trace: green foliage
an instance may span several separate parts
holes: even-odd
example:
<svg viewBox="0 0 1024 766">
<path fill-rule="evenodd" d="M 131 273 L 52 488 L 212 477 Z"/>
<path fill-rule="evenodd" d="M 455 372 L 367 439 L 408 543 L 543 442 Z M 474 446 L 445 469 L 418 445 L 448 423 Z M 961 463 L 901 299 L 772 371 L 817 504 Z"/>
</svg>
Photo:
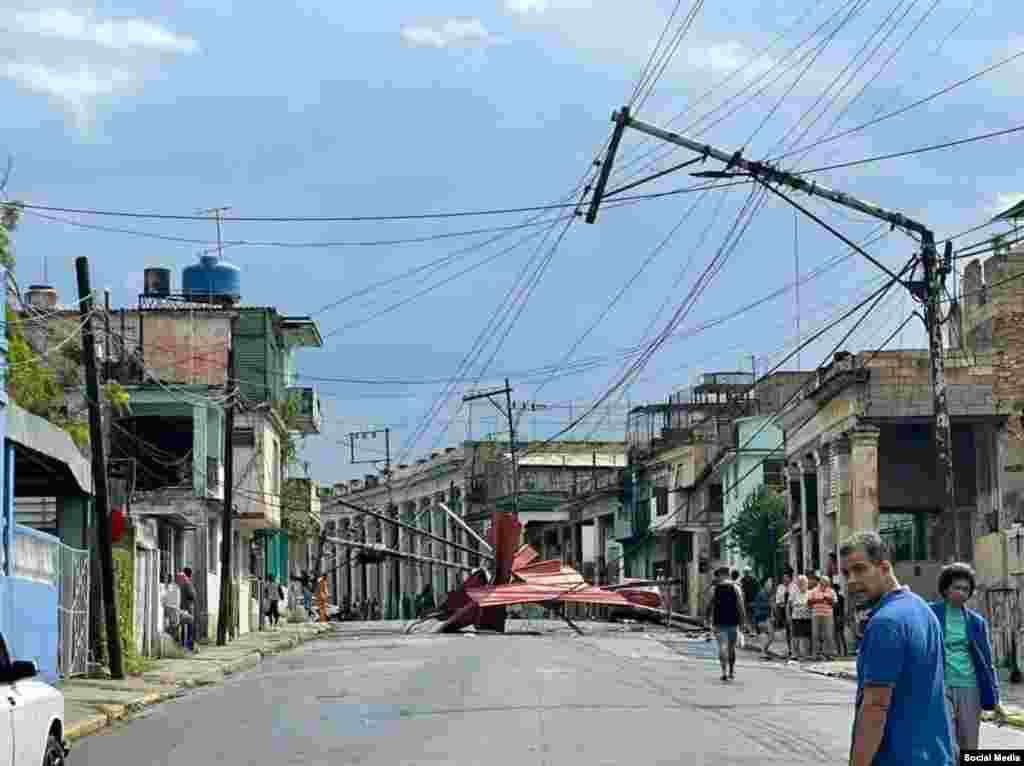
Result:
<svg viewBox="0 0 1024 766">
<path fill-rule="evenodd" d="M 42 417 L 68 432 L 77 446 L 84 450 L 89 445 L 89 430 L 85 423 L 71 419 L 63 410 L 65 402 L 64 390 L 58 381 L 57 372 L 35 353 L 26 339 L 20 319 L 8 305 L 5 310 L 8 345 L 8 363 L 7 392 L 13 401 L 32 414 Z M 64 373 L 65 380 L 75 381 L 78 367 L 76 362 L 71 373 Z M 68 343 L 61 349 L 74 351 L 75 343 Z M 71 330 L 62 337 L 67 338 Z M 81 353 L 79 344 L 77 354 Z"/>
<path fill-rule="evenodd" d="M 134 633 L 134 606 L 135 592 L 133 551 L 123 548 L 113 548 L 114 584 L 117 603 L 119 632 L 124 670 L 127 675 L 139 675 L 152 667 L 153 662 L 138 655 L 135 648 Z M 105 621 L 100 614 L 99 623 L 100 645 L 94 648 L 98 663 L 108 664 Z"/>
<path fill-rule="evenodd" d="M 747 497 L 741 510 L 728 529 L 725 538 L 726 546 L 751 561 L 758 579 L 778 573 L 780 566 L 780 556 L 781 540 L 786 528 L 785 503 L 782 496 L 766 487 L 761 487 Z"/>
<path fill-rule="evenodd" d="M 43 365 L 42 360 L 35 353 L 24 336 L 21 321 L 8 305 L 6 312 L 8 347 L 8 371 L 7 388 L 9 396 L 20 406 L 33 414 L 48 418 L 63 400 L 63 392 L 57 383 L 54 371 Z"/>
<path fill-rule="evenodd" d="M 129 393 L 117 382 L 111 381 L 105 384 L 103 391 L 104 397 L 116 411 L 123 412 L 127 410 L 129 405 L 130 397 Z"/>
<path fill-rule="evenodd" d="M 296 463 L 301 440 L 297 434 L 298 428 L 298 419 L 300 408 L 300 399 L 298 394 L 291 393 L 275 404 L 275 408 L 285 425 L 285 436 L 282 443 L 282 459 L 286 468 Z"/>
<path fill-rule="evenodd" d="M 282 518 L 282 527 L 288 534 L 290 539 L 303 542 L 318 539 L 321 531 L 320 525 L 312 514 L 307 510 L 309 506 L 308 487 L 305 483 L 286 481 L 281 494 Z"/>
<path fill-rule="evenodd" d="M 11 235 L 16 229 L 20 219 L 22 206 L 18 201 L 0 204 L 0 266 L 10 269 L 14 268 L 15 260 Z"/>
</svg>

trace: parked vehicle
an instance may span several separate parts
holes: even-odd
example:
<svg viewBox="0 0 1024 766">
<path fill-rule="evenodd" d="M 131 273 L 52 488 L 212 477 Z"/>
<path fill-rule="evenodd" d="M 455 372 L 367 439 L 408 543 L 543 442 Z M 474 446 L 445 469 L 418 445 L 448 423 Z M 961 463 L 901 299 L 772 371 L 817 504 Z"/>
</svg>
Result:
<svg viewBox="0 0 1024 766">
<path fill-rule="evenodd" d="M 36 678 L 38 671 L 34 661 L 11 661 L 2 633 L 0 633 L 0 766 L 64 766 L 69 749 L 64 738 L 64 720 L 65 706 L 63 694 L 52 686 Z"/>
</svg>

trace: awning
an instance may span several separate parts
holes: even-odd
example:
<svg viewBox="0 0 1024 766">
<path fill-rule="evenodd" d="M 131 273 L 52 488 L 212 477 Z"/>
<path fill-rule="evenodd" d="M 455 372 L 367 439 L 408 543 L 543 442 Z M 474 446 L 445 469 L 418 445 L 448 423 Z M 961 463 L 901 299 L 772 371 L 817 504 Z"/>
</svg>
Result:
<svg viewBox="0 0 1024 766">
<path fill-rule="evenodd" d="M 26 497 L 38 496 L 51 497 L 94 494 L 90 463 L 81 453 L 67 432 L 41 417 L 32 414 L 12 402 L 8 402 L 6 416 L 6 439 L 15 445 L 16 470 L 15 475 L 15 495 Z"/>
</svg>

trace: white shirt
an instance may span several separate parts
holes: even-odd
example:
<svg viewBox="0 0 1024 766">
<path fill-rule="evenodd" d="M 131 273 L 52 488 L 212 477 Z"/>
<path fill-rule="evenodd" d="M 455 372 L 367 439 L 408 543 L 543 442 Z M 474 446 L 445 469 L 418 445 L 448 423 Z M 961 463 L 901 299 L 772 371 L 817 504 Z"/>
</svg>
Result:
<svg viewBox="0 0 1024 766">
<path fill-rule="evenodd" d="M 781 582 L 776 588 L 775 597 L 775 606 L 784 606 L 786 598 L 786 594 L 787 586 Z"/>
</svg>

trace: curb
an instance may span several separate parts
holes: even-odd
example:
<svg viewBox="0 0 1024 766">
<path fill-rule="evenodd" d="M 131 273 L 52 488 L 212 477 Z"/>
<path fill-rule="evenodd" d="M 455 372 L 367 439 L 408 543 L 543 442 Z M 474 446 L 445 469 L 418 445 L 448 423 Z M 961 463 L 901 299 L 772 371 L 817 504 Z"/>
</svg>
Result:
<svg viewBox="0 0 1024 766">
<path fill-rule="evenodd" d="M 107 703 L 101 703 L 93 705 L 100 712 L 67 726 L 63 735 L 69 741 L 76 741 L 95 733 L 109 726 L 115 721 L 127 719 L 130 714 L 140 712 L 146 708 L 183 695 L 184 690 L 215 685 L 222 682 L 226 677 L 257 667 L 265 657 L 288 651 L 318 638 L 328 631 L 319 630 L 310 634 L 288 639 L 274 646 L 253 650 L 250 654 L 226 664 L 209 673 L 174 684 L 174 689 L 151 692 L 126 705 Z"/>
<path fill-rule="evenodd" d="M 856 675 L 845 671 L 833 672 L 809 668 L 804 668 L 808 672 L 827 677 L 836 678 L 854 682 L 858 681 Z M 1010 713 L 1007 718 L 1006 725 L 1012 728 L 1024 730 L 1024 713 Z M 992 723 L 994 718 L 994 714 L 990 712 L 982 712 L 981 721 Z"/>
<path fill-rule="evenodd" d="M 98 714 L 75 723 L 67 728 L 64 733 L 65 738 L 72 741 L 87 736 L 96 732 L 108 725 L 108 717 L 102 714 Z"/>
</svg>

